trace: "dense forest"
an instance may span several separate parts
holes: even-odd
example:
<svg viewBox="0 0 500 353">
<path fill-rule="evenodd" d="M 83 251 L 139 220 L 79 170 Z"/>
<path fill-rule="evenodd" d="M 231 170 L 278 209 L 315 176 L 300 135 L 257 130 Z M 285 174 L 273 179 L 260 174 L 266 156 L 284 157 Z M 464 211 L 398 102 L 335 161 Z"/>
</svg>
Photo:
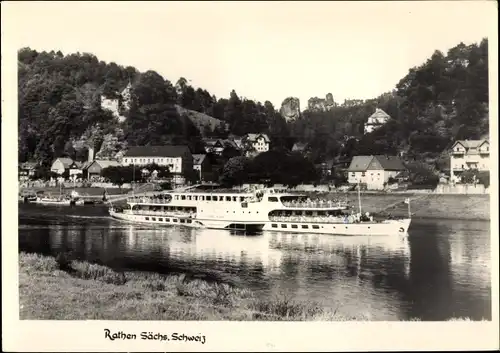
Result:
<svg viewBox="0 0 500 353">
<path fill-rule="evenodd" d="M 217 98 L 204 89 L 192 87 L 183 77 L 174 84 L 154 71 L 140 73 L 134 68 L 100 61 L 93 54 L 81 53 L 64 55 L 60 52 L 38 52 L 29 48 L 22 48 L 18 53 L 18 86 L 19 124 L 18 153 L 19 161 L 35 160 L 48 166 L 54 157 L 67 156 L 81 160 L 86 159 L 88 147 L 93 147 L 100 157 L 112 157 L 130 145 L 154 145 L 170 143 L 188 143 L 195 154 L 202 151 L 201 136 L 226 137 L 229 133 L 240 136 L 250 132 L 265 132 L 270 136 L 273 149 L 290 150 L 295 142 L 307 143 L 307 153 L 312 163 L 320 163 L 328 160 L 347 161 L 355 154 L 400 154 L 406 159 L 425 161 L 440 167 L 440 156 L 456 139 L 479 138 L 488 135 L 488 41 L 484 38 L 480 43 L 467 46 L 461 43 L 444 54 L 437 51 L 422 65 L 410 69 L 393 90 L 374 99 L 358 101 L 354 104 L 340 104 L 327 111 L 304 111 L 298 119 L 287 123 L 270 101 L 263 103 L 241 98 L 233 89 L 227 98 Z M 132 87 L 130 106 L 126 109 L 120 108 L 125 119 L 121 122 L 109 111 L 101 108 L 100 97 L 121 98 L 118 94 L 130 83 Z M 364 124 L 377 106 L 393 117 L 385 126 L 369 134 L 363 134 Z M 179 113 L 179 107 L 206 114 L 221 121 L 215 128 L 207 126 L 201 128 Z"/>
</svg>

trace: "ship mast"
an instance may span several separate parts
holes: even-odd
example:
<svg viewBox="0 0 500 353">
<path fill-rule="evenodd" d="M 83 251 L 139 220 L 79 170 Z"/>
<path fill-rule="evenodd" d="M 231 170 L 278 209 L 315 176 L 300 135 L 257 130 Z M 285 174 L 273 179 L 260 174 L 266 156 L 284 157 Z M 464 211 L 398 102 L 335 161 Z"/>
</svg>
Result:
<svg viewBox="0 0 500 353">
<path fill-rule="evenodd" d="M 359 212 L 361 216 L 362 210 L 361 205 L 360 190 L 360 183 L 358 180 L 358 200 Z"/>
</svg>

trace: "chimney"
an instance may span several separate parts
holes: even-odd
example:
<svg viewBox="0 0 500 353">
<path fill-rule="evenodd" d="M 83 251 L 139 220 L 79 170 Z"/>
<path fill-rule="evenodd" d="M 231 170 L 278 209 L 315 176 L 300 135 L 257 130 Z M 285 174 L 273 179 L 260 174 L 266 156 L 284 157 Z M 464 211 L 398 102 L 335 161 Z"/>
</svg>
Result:
<svg viewBox="0 0 500 353">
<path fill-rule="evenodd" d="M 94 149 L 91 147 L 89 147 L 88 150 L 88 162 L 92 162 L 94 159 Z"/>
</svg>

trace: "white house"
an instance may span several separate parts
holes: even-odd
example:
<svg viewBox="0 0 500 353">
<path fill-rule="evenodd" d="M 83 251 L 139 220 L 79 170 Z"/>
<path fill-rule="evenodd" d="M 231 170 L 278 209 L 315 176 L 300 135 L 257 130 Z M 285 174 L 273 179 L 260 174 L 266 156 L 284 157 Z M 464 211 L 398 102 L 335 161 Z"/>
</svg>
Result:
<svg viewBox="0 0 500 353">
<path fill-rule="evenodd" d="M 386 123 L 390 118 L 390 116 L 384 111 L 382 109 L 376 108 L 375 112 L 369 117 L 367 122 L 365 124 L 364 128 L 365 134 L 370 133 L 377 129 Z"/>
<path fill-rule="evenodd" d="M 394 178 L 401 172 L 407 170 L 399 158 L 394 156 L 379 156 L 354 156 L 348 169 L 348 182 L 351 184 L 355 184 L 359 183 L 366 184 L 367 189 L 372 190 L 379 190 L 384 189 L 384 185 L 391 177 Z"/>
<path fill-rule="evenodd" d="M 451 181 L 458 181 L 460 176 L 464 171 L 468 170 L 489 171 L 490 167 L 490 151 L 489 149 L 490 145 L 488 140 L 484 139 L 480 140 L 459 140 L 454 143 L 450 155 L 450 177 Z"/>
<path fill-rule="evenodd" d="M 61 157 L 56 159 L 55 159 L 51 166 L 51 167 L 50 171 L 61 175 L 67 170 L 69 170 L 71 165 L 73 164 L 73 160 L 71 158 Z"/>
<path fill-rule="evenodd" d="M 269 151 L 270 141 L 269 137 L 265 134 L 260 134 L 250 133 L 243 137 L 243 144 L 247 146 L 247 151 L 245 151 L 246 156 L 255 155 L 264 152 Z"/>
<path fill-rule="evenodd" d="M 131 165 L 142 166 L 155 163 L 160 166 L 168 166 L 170 171 L 175 177 L 193 170 L 193 156 L 188 146 L 184 145 L 167 145 L 163 146 L 138 146 L 130 147 L 124 155 L 122 159 L 122 165 L 125 166 Z M 180 184 L 182 179 L 176 178 Z"/>
<path fill-rule="evenodd" d="M 116 98 L 109 98 L 101 95 L 101 108 L 104 110 L 108 110 L 112 112 L 113 116 L 121 122 L 125 121 L 126 117 L 120 114 L 120 108 L 123 108 L 125 110 L 129 110 L 131 101 L 131 90 L 132 86 L 130 82 L 119 94 L 122 99 Z"/>
</svg>

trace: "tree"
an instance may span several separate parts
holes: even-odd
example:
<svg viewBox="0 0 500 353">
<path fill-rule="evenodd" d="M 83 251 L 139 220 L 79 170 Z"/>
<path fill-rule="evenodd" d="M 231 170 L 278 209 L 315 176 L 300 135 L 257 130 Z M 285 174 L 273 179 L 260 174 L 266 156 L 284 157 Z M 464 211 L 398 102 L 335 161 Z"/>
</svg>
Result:
<svg viewBox="0 0 500 353">
<path fill-rule="evenodd" d="M 117 185 L 121 188 L 124 183 L 130 183 L 135 180 L 135 182 L 142 179 L 141 173 L 135 170 L 133 166 L 110 166 L 102 170 L 101 174 L 105 179 L 109 180 L 112 184 Z"/>
<path fill-rule="evenodd" d="M 228 160 L 228 162 L 224 165 L 222 173 L 220 180 L 221 184 L 228 186 L 242 185 L 247 179 L 247 173 L 249 165 L 249 160 L 245 157 L 241 156 L 239 157 L 234 157 Z"/>
</svg>

